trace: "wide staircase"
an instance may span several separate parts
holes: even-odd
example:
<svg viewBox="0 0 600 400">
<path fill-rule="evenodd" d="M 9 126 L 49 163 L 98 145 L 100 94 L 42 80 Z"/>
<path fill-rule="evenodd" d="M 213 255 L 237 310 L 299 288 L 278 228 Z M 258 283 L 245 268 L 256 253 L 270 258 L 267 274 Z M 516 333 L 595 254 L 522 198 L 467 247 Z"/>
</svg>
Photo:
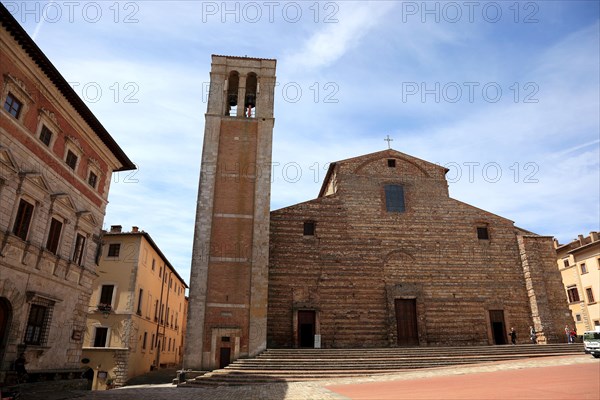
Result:
<svg viewBox="0 0 600 400">
<path fill-rule="evenodd" d="M 583 354 L 583 344 L 552 344 L 542 345 L 444 347 L 384 348 L 350 349 L 268 349 L 255 358 L 237 360 L 225 368 L 213 371 L 186 382 L 185 386 L 202 385 L 206 386 L 259 384 L 289 381 L 300 381 L 361 376 L 384 373 L 390 373 L 420 368 L 429 368 L 541 357 Z"/>
</svg>

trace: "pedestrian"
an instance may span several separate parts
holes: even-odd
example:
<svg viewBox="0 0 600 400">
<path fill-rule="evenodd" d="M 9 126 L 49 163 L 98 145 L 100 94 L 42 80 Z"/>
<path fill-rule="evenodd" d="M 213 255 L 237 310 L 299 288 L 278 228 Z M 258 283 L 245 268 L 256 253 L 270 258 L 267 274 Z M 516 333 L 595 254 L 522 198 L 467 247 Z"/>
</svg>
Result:
<svg viewBox="0 0 600 400">
<path fill-rule="evenodd" d="M 571 330 L 568 325 L 565 325 L 565 329 L 564 329 L 568 345 L 569 344 L 571 344 L 571 336 L 570 334 Z"/>
<path fill-rule="evenodd" d="M 575 329 L 572 329 L 570 333 L 570 343 L 575 343 L 577 337 L 577 333 L 576 333 Z"/>
<path fill-rule="evenodd" d="M 14 361 L 14 369 L 17 374 L 17 375 L 19 382 L 26 382 L 28 377 L 27 372 L 25 366 L 26 362 L 25 355 L 24 353 L 20 353 L 18 358 Z"/>
<path fill-rule="evenodd" d="M 537 344 L 537 333 L 534 327 L 532 326 L 530 326 L 530 337 L 532 344 Z"/>
<path fill-rule="evenodd" d="M 511 338 L 511 341 L 513 345 L 516 345 L 517 335 L 516 331 L 515 331 L 514 327 L 511 327 L 511 332 L 510 330 L 509 334 Z"/>
</svg>

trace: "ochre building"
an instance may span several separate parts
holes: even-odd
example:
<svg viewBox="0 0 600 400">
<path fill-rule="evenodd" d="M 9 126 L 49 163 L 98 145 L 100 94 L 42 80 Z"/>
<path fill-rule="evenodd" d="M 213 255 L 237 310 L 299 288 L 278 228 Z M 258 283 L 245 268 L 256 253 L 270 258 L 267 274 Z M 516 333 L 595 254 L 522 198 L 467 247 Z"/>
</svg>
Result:
<svg viewBox="0 0 600 400">
<path fill-rule="evenodd" d="M 4 6 L 0 4 L 0 384 L 15 377 L 10 365 L 23 353 L 30 379 L 54 380 L 67 377 L 80 378 L 82 343 L 93 279 L 97 276 L 97 251 L 113 172 L 136 169 L 134 165 L 67 82 Z"/>
<path fill-rule="evenodd" d="M 84 339 L 83 356 L 89 360 L 89 365 L 96 369 L 96 377 L 92 389 L 103 389 L 107 386 L 120 386 L 130 379 L 160 367 L 181 366 L 187 306 L 185 292 L 187 285 L 148 233 L 134 226 L 130 232 L 123 232 L 121 225 L 114 225 L 109 232 L 104 233 L 98 275 L 94 280 L 87 316 L 87 327 Z"/>
<path fill-rule="evenodd" d="M 570 310 L 574 318 L 576 331 L 580 335 L 589 330 L 593 330 L 600 326 L 600 242 L 598 232 L 592 231 L 589 236 L 578 235 L 577 239 L 562 245 L 555 241 L 557 256 L 558 268 L 561 274 Z"/>
</svg>

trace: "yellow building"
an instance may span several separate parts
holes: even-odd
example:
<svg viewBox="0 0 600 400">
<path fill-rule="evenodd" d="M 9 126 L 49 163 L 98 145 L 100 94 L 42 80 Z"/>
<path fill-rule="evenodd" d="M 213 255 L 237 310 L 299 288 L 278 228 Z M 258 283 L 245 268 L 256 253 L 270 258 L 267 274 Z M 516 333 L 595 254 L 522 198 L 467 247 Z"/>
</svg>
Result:
<svg viewBox="0 0 600 400">
<path fill-rule="evenodd" d="M 558 267 L 561 273 L 569 304 L 576 326 L 576 330 L 579 335 L 588 330 L 592 330 L 600 325 L 600 244 L 598 232 L 591 232 L 587 238 L 580 234 L 576 240 L 562 246 L 555 241 Z"/>
<path fill-rule="evenodd" d="M 129 379 L 159 367 L 181 365 L 187 308 L 185 292 L 187 285 L 154 242 L 149 234 L 134 227 L 131 232 L 122 232 L 121 226 L 112 226 L 110 231 L 104 234 L 97 278 L 94 282 L 92 295 L 90 299 L 87 324 L 84 340 L 83 356 L 89 359 L 89 366 L 96 370 L 98 379 L 94 381 L 94 388 L 103 388 L 108 385 L 121 386 Z"/>
</svg>

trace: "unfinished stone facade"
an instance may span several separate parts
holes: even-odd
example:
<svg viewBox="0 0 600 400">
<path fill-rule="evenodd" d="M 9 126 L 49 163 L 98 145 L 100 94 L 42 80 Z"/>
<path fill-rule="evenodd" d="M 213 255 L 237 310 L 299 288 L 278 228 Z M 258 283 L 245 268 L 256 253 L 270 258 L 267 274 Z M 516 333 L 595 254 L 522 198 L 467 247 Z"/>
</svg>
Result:
<svg viewBox="0 0 600 400">
<path fill-rule="evenodd" d="M 550 237 L 537 236 L 516 228 L 512 221 L 450 198 L 444 168 L 393 150 L 388 150 L 333 163 L 330 167 L 318 198 L 271 212 L 269 278 L 268 347 L 323 347 L 328 348 L 393 346 L 480 345 L 509 343 L 508 332 L 512 326 L 517 330 L 519 343 L 529 343 L 529 326 L 535 324 L 541 342 L 564 342 L 560 333 L 570 318 L 555 265 L 555 255 Z"/>
<path fill-rule="evenodd" d="M 70 374 L 80 377 L 82 342 L 89 300 L 97 266 L 95 260 L 113 171 L 130 170 L 136 168 L 78 96 L 4 6 L 0 4 L 0 383 L 11 375 L 10 366 L 22 351 L 25 355 L 29 376 L 44 375 L 47 379 Z"/>
<path fill-rule="evenodd" d="M 268 258 L 271 150 L 273 124 L 273 96 L 275 84 L 275 60 L 212 55 L 210 88 L 206 118 L 190 280 L 188 327 L 184 361 L 185 367 L 211 369 L 225 365 L 239 357 L 254 356 L 266 348 Z"/>
</svg>

